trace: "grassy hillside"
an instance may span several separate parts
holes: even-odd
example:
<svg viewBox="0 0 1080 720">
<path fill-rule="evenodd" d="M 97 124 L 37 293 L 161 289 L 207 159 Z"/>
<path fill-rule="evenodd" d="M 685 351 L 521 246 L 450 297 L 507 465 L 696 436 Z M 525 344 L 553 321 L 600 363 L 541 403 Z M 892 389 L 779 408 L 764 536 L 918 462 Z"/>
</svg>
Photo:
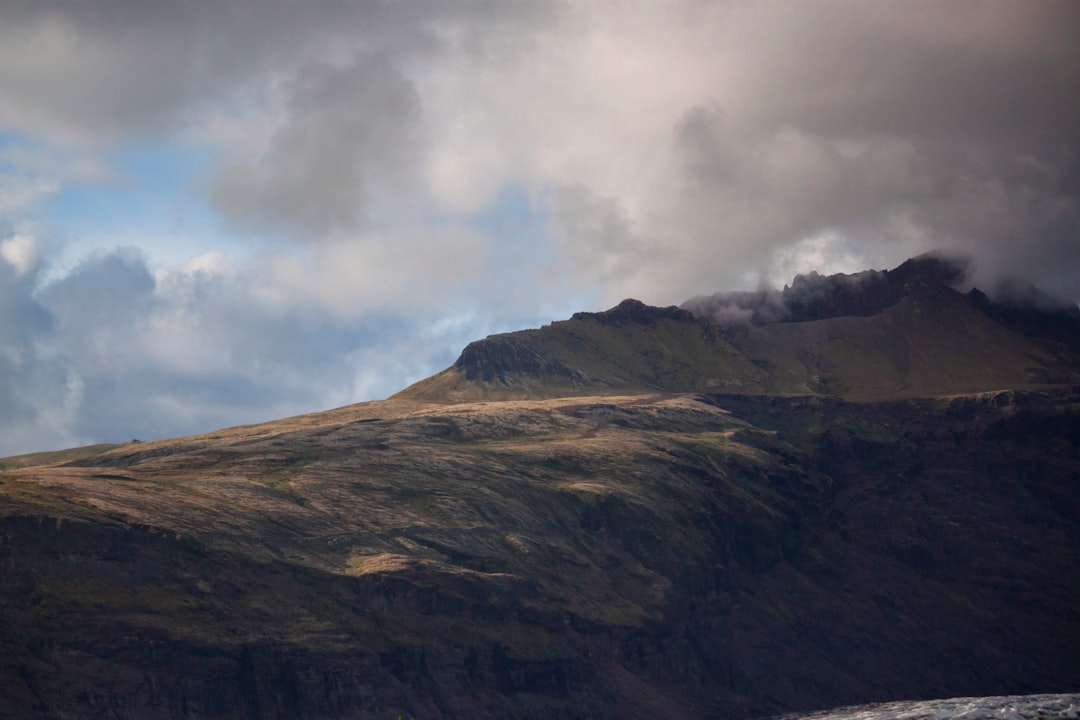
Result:
<svg viewBox="0 0 1080 720">
<path fill-rule="evenodd" d="M 674 308 L 651 308 L 631 299 L 604 313 L 579 313 L 569 320 L 557 322 L 543 328 L 493 336 L 468 346 L 454 366 L 401 392 L 397 397 L 450 401 L 528 397 L 558 397 L 590 392 L 697 391 L 716 390 L 762 392 L 766 374 L 735 348 L 710 324 Z"/>
<path fill-rule="evenodd" d="M 1003 393 L 893 404 L 849 404 L 836 399 L 655 394 L 447 404 L 393 400 L 182 439 L 124 445 L 64 463 L 8 468 L 0 477 L 0 675 L 6 698 L 0 717 L 435 718 L 696 718 L 751 715 L 894 698 L 1063 689 L 1077 677 L 1075 598 L 1080 591 L 1080 503 L 1074 479 L 1080 471 L 1080 401 L 1076 397 Z"/>
<path fill-rule="evenodd" d="M 84 459 L 119 446 L 115 444 L 95 444 L 86 446 L 62 450 L 32 453 L 4 458 L 0 458 L 0 470 L 25 467 L 58 464 Z"/>
<path fill-rule="evenodd" d="M 801 323 L 781 323 L 751 328 L 739 341 L 739 348 L 769 368 L 775 391 L 792 394 L 811 392 L 858 400 L 922 397 L 1005 389 L 1027 389 L 1080 382 L 1076 364 L 1066 365 L 1047 347 L 997 322 L 978 310 L 968 297 L 940 286 L 922 288 L 877 315 L 866 317 L 840 317 Z"/>
<path fill-rule="evenodd" d="M 630 299 L 609 310 L 471 343 L 452 367 L 383 401 L 183 438 L 28 455 L 0 460 L 0 719 L 61 717 L 363 719 L 530 718 L 534 720 L 740 718 L 892 699 L 1073 691 L 1080 672 L 1080 484 L 1079 313 L 1004 308 L 945 286 L 949 266 L 933 258 L 858 276 L 808 277 L 785 291 L 785 308 L 766 293 L 715 296 L 703 304 L 749 312 L 747 323 L 723 324 L 678 308 L 652 308 Z"/>
<path fill-rule="evenodd" d="M 651 308 L 631 299 L 603 313 L 582 313 L 543 328 L 493 336 L 468 346 L 453 367 L 408 388 L 395 397 L 442 402 L 558 397 L 582 394 L 662 391 L 831 396 L 854 400 L 881 400 L 1009 389 L 1036 389 L 1080 384 L 1080 355 L 1049 339 L 1025 335 L 981 311 L 973 298 L 939 284 L 923 284 L 909 288 L 898 302 L 870 316 L 844 315 L 817 320 L 722 326 L 675 308 Z"/>
</svg>

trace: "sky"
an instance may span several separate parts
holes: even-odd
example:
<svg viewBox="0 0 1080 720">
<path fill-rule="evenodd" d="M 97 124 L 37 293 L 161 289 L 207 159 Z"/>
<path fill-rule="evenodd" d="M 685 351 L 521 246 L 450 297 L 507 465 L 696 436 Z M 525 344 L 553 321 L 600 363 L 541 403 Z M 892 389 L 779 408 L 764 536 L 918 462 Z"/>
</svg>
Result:
<svg viewBox="0 0 1080 720">
<path fill-rule="evenodd" d="M 140 0 L 0 0 L 0 455 L 187 434 L 382 398 L 451 364 L 466 343 L 492 333 L 533 327 L 632 297 L 660 306 L 719 291 L 783 285 L 799 272 L 851 272 L 887 268 L 925 251 L 938 250 L 971 258 L 971 282 L 989 291 L 1005 280 L 1032 284 L 1071 303 L 1080 295 L 1080 2 L 886 2 L 646 0 L 355 0 L 223 0 L 213 3 L 147 3 Z"/>
</svg>

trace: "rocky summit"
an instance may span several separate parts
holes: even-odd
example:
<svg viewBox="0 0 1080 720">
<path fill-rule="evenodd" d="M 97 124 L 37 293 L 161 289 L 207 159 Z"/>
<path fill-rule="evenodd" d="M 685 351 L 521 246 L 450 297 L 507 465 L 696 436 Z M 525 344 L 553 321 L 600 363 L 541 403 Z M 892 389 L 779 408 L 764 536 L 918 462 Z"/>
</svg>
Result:
<svg viewBox="0 0 1080 720">
<path fill-rule="evenodd" d="M 586 719 L 747 718 L 897 700 L 1077 692 L 1080 665 L 1080 312 L 1044 302 L 992 299 L 976 289 L 958 290 L 956 265 L 930 256 L 889 271 L 796 279 L 785 291 L 700 297 L 679 308 L 655 308 L 633 301 L 537 329 L 489 337 L 468 346 L 454 366 L 383 401 L 179 439 L 90 447 L 4 459 L 0 467 L 0 718 Z"/>
</svg>

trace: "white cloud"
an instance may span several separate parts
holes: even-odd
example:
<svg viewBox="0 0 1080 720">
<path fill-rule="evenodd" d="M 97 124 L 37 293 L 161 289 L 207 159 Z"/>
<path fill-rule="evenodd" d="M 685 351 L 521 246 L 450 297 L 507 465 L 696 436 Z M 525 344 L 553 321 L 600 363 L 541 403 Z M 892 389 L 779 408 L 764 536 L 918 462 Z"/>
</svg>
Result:
<svg viewBox="0 0 1080 720">
<path fill-rule="evenodd" d="M 19 276 L 24 276 L 37 268 L 41 259 L 39 250 L 35 239 L 27 234 L 15 234 L 0 242 L 0 256 L 14 268 Z"/>
<path fill-rule="evenodd" d="M 121 441 L 187 434 L 230 424 L 259 421 L 382 396 L 451 363 L 458 349 L 474 338 L 475 325 L 443 324 L 437 307 L 407 316 L 390 307 L 353 313 L 340 312 L 320 297 L 289 285 L 290 278 L 271 279 L 258 264 L 239 264 L 219 254 L 197 258 L 184 267 L 150 270 L 144 257 L 131 248 L 90 255 L 67 275 L 41 283 L 40 266 L 21 274 L 11 264 L 0 264 L 0 456 L 93 441 Z M 426 336 L 424 346 L 416 347 L 415 336 Z"/>
<path fill-rule="evenodd" d="M 1076 3 L 1045 2 L 860 4 L 840 2 L 489 2 L 223 3 L 38 2 L 10 0 L 0 12 L 0 127 L 14 139 L 0 147 L 0 314 L 0 397 L 11 409 L 2 421 L 19 442 L 181 432 L 391 392 L 444 362 L 476 336 L 580 309 L 599 309 L 630 295 L 658 304 L 788 276 L 793 271 L 885 267 L 933 247 L 970 253 L 980 284 L 1011 272 L 1067 297 L 1080 298 L 1080 157 L 1074 134 L 1080 123 L 1080 47 L 1073 36 L 1080 17 Z M 213 156 L 197 185 L 223 222 L 204 236 L 79 228 L 80 235 L 107 247 L 128 243 L 142 250 L 93 254 L 82 263 L 58 268 L 49 230 L 50 201 L 71 183 L 109 184 L 109 158 L 134 145 L 169 145 L 183 141 Z"/>
</svg>

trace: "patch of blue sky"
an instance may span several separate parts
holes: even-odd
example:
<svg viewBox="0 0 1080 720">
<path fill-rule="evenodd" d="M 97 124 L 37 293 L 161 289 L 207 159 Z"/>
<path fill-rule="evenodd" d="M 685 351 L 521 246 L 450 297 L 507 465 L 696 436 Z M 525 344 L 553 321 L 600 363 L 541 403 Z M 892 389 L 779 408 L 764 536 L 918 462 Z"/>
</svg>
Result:
<svg viewBox="0 0 1080 720">
<path fill-rule="evenodd" d="M 56 187 L 55 172 L 49 172 L 49 164 L 56 164 L 49 151 L 32 138 L 17 132 L 0 129 L 0 234 L 7 234 L 14 227 L 26 220 L 43 198 L 54 192 Z"/>
<path fill-rule="evenodd" d="M 561 259 L 553 236 L 547 200 L 543 189 L 535 189 L 517 185 L 511 185 L 502 189 L 489 207 L 471 217 L 469 223 L 474 230 L 492 239 L 495 250 L 495 264 L 511 277 L 529 274 L 546 279 L 547 288 L 533 288 L 542 294 L 534 306 L 536 315 L 528 318 L 513 318 L 510 322 L 527 321 L 531 324 L 561 319 L 595 301 L 595 293 L 587 288 L 574 287 L 560 275 Z"/>
<path fill-rule="evenodd" d="M 18 174 L 25 169 L 15 160 L 22 153 L 38 151 L 39 152 L 43 149 L 40 143 L 23 133 L 8 129 L 0 128 L 0 172 L 7 174 Z"/>
<path fill-rule="evenodd" d="M 55 259 L 54 266 L 61 273 L 95 250 L 110 250 L 117 247 L 137 247 L 146 255 L 151 265 L 180 265 L 199 255 L 216 249 L 236 257 L 245 255 L 245 246 L 222 231 L 220 220 L 209 206 L 205 189 L 213 158 L 208 150 L 188 145 L 158 145 L 139 144 L 123 146 L 108 157 L 108 176 L 92 182 L 72 181 L 65 182 L 46 204 L 42 217 L 58 236 L 62 247 L 60 257 Z"/>
<path fill-rule="evenodd" d="M 554 264 L 557 260 L 557 255 L 551 239 L 550 220 L 545 208 L 542 194 L 518 185 L 511 185 L 502 189 L 490 206 L 470 217 L 470 225 L 477 231 L 495 240 L 501 250 L 537 264 Z"/>
</svg>

